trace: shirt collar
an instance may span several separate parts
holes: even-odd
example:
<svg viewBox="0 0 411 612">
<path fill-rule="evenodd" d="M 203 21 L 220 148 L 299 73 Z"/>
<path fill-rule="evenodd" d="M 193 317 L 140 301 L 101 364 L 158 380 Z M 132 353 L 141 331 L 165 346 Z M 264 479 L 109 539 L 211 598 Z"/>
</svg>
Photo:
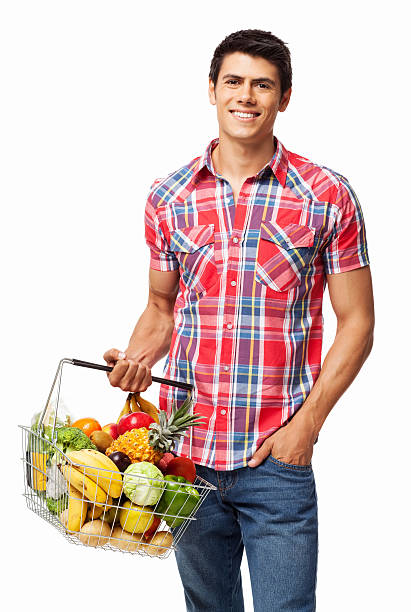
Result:
<svg viewBox="0 0 411 612">
<path fill-rule="evenodd" d="M 275 153 L 271 159 L 258 173 L 259 176 L 264 172 L 266 168 L 270 168 L 272 172 L 276 177 L 282 186 L 285 187 L 286 183 L 288 166 L 288 152 L 279 140 L 274 136 Z M 213 165 L 211 155 L 212 151 L 219 142 L 219 138 L 214 138 L 209 144 L 203 154 L 198 161 L 197 167 L 194 170 L 193 180 L 205 166 L 211 174 L 216 175 Z"/>
</svg>

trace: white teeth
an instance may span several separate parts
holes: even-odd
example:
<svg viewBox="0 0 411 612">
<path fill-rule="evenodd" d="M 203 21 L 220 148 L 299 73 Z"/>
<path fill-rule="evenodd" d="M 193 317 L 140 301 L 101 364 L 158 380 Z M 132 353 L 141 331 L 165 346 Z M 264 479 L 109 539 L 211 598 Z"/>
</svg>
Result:
<svg viewBox="0 0 411 612">
<path fill-rule="evenodd" d="M 255 114 L 251 113 L 245 113 L 234 111 L 233 110 L 233 114 L 240 117 L 247 118 L 252 118 L 256 116 Z"/>
</svg>

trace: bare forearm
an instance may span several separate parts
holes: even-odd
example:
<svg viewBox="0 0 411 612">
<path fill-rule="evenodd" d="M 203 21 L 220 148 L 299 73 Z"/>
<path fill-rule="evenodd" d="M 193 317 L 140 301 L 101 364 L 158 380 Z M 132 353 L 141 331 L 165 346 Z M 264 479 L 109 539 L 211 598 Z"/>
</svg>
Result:
<svg viewBox="0 0 411 612">
<path fill-rule="evenodd" d="M 174 319 L 171 312 L 164 312 L 155 304 L 149 304 L 139 319 L 131 336 L 128 347 L 126 350 L 126 356 L 148 365 L 150 368 L 158 361 L 168 353 L 170 346 L 174 325 Z"/>
<path fill-rule="evenodd" d="M 307 399 L 295 415 L 292 421 L 296 421 L 293 425 L 300 425 L 311 430 L 314 438 L 317 436 L 326 418 L 338 400 L 354 380 L 371 351 L 373 342 L 373 333 L 371 328 L 363 323 L 348 322 L 338 328 L 335 339 L 324 360 L 321 371 Z"/>
</svg>

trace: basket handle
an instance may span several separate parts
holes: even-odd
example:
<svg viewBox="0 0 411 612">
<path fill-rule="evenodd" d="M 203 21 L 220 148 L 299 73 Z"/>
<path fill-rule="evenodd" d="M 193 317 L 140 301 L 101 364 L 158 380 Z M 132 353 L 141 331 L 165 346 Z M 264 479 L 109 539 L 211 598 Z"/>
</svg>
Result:
<svg viewBox="0 0 411 612">
<path fill-rule="evenodd" d="M 112 367 L 100 364 L 96 364 L 76 359 L 63 358 L 60 362 L 51 388 L 48 397 L 46 404 L 42 412 L 38 422 L 38 430 L 42 427 L 48 417 L 54 413 L 54 421 L 52 425 L 53 439 L 54 440 L 56 429 L 57 415 L 60 393 L 60 389 L 63 365 L 68 364 L 111 372 L 113 368 Z M 176 387 L 186 390 L 191 393 L 194 388 L 192 384 L 152 376 L 152 381 L 157 382 Z M 57 410 L 52 409 L 51 398 L 55 388 L 57 388 Z"/>
<path fill-rule="evenodd" d="M 193 385 L 186 383 L 158 377 L 152 375 L 152 381 L 180 388 L 189 391 L 193 390 Z M 98 364 L 93 363 L 76 359 L 72 359 L 71 361 L 73 365 L 78 366 L 99 370 L 102 370 L 108 372 L 112 372 L 113 368 L 109 366 Z"/>
</svg>

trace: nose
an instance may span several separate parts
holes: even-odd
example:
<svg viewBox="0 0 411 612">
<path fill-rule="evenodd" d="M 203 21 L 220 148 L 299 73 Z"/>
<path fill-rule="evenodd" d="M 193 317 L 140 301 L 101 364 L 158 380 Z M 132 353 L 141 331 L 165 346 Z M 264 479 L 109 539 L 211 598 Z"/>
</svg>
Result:
<svg viewBox="0 0 411 612">
<path fill-rule="evenodd" d="M 253 96 L 252 86 L 251 83 L 244 82 L 239 93 L 239 101 L 241 101 L 244 103 L 248 102 L 251 103 L 255 103 L 255 99 Z"/>
</svg>

